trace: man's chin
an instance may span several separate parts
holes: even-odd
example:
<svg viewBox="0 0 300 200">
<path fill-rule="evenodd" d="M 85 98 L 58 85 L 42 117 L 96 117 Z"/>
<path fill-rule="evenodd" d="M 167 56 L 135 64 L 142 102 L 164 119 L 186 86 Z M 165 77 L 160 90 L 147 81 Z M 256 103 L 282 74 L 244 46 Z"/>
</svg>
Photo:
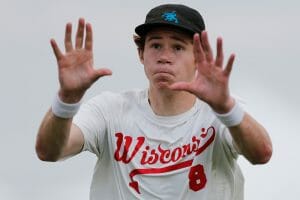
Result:
<svg viewBox="0 0 300 200">
<path fill-rule="evenodd" d="M 161 89 L 166 89 L 170 90 L 170 86 L 175 82 L 174 77 L 173 77 L 168 74 L 160 74 L 156 76 L 153 80 L 153 84 L 154 84 L 156 88 Z"/>
<path fill-rule="evenodd" d="M 170 85 L 171 87 L 172 83 L 168 81 L 160 81 L 155 84 L 158 89 L 163 89 L 170 90 Z"/>
</svg>

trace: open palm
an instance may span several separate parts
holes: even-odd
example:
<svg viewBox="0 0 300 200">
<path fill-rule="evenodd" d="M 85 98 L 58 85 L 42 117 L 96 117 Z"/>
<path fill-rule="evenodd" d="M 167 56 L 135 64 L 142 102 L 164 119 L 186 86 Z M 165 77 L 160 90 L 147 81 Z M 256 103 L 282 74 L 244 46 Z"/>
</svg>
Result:
<svg viewBox="0 0 300 200">
<path fill-rule="evenodd" d="M 223 62 L 224 58 L 223 54 L 222 39 L 218 37 L 217 44 L 217 54 L 215 60 L 208 40 L 207 32 L 203 31 L 201 35 L 201 44 L 199 34 L 194 34 L 194 54 L 197 71 L 194 80 L 190 82 L 180 82 L 174 83 L 170 89 L 187 91 L 194 94 L 200 99 L 204 101 L 210 105 L 216 112 L 222 113 L 226 113 L 233 107 L 234 101 L 229 92 L 229 78 L 232 68 L 234 60 L 234 55 L 232 54 L 228 60 L 225 68 L 223 68 Z"/>
<path fill-rule="evenodd" d="M 54 39 L 51 40 L 51 45 L 57 60 L 58 66 L 59 77 L 60 87 L 59 95 L 62 100 L 67 103 L 74 103 L 80 101 L 86 90 L 97 80 L 102 76 L 111 75 L 112 72 L 108 69 L 94 69 L 93 56 L 93 42 L 92 27 L 90 23 L 85 24 L 85 19 L 79 19 L 78 25 L 78 29 L 76 35 L 75 48 L 73 47 L 72 40 L 72 24 L 68 23 L 66 26 L 65 35 L 65 54 L 62 53 Z M 84 33 L 86 30 L 86 35 L 84 39 Z"/>
</svg>

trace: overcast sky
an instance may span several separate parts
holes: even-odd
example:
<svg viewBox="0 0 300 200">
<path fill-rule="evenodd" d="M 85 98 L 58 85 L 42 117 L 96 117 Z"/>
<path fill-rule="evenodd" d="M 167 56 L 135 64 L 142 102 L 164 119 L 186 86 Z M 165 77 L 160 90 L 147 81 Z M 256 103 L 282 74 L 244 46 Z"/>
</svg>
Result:
<svg viewBox="0 0 300 200">
<path fill-rule="evenodd" d="M 261 0 L 243 1 L 239 0 L 221 1 L 214 0 L 166 1 L 148 1 L 134 0 L 130 1 L 72 0 L 0 0 L 0 54 L 1 58 L 0 89 L 1 95 L 0 102 L 0 153 L 1 157 L 0 168 L 0 200 L 64 200 L 68 199 L 77 200 L 88 199 L 91 179 L 96 157 L 88 152 L 65 161 L 54 163 L 46 163 L 38 160 L 34 149 L 36 133 L 43 116 L 48 109 L 58 88 L 56 62 L 48 41 L 54 37 L 62 47 L 65 23 L 70 22 L 77 24 L 78 17 L 84 17 L 93 24 L 95 43 L 95 67 L 109 67 L 113 72 L 113 76 L 101 79 L 91 88 L 85 98 L 89 98 L 104 90 L 118 91 L 147 87 L 147 82 L 143 73 L 143 68 L 137 58 L 136 48 L 132 40 L 135 26 L 142 23 L 146 14 L 150 8 L 166 2 L 183 3 L 199 10 L 205 19 L 210 39 L 214 46 L 217 36 L 223 36 L 225 55 L 236 52 L 236 60 L 231 79 L 231 91 L 246 100 L 249 112 L 268 129 L 273 142 L 274 152 L 269 164 L 253 166 L 242 157 L 238 160 L 245 176 L 245 200 L 267 200 L 298 199 L 300 195 L 299 185 L 300 175 L 299 169 L 300 163 L 300 133 L 298 128 L 300 121 L 299 67 L 300 41 L 300 0 Z"/>
</svg>

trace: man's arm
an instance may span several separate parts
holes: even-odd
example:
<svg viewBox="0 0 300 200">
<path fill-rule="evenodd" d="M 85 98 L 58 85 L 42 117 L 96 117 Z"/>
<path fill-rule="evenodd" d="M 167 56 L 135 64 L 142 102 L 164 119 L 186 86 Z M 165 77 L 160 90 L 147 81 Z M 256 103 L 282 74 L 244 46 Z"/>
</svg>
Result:
<svg viewBox="0 0 300 200">
<path fill-rule="evenodd" d="M 206 102 L 216 113 L 223 114 L 230 112 L 237 102 L 231 97 L 229 90 L 229 79 L 235 57 L 234 53 L 230 56 L 225 67 L 223 67 L 224 56 L 223 55 L 223 46 L 221 37 L 217 39 L 217 56 L 214 58 L 209 42 L 207 32 L 203 31 L 201 35 L 201 41 L 199 34 L 194 34 L 194 54 L 197 72 L 195 79 L 190 82 L 178 82 L 169 87 L 175 90 L 183 90 L 192 93 L 202 100 Z M 242 153 L 252 164 L 265 163 L 270 159 L 272 153 L 272 146 L 271 141 L 265 129 L 248 114 L 246 112 L 239 124 L 229 127 L 230 132 L 234 140 L 234 143 L 241 154 Z"/>
<path fill-rule="evenodd" d="M 229 127 L 230 132 L 234 140 L 234 144 L 235 144 L 239 152 L 247 158 L 247 160 L 253 164 L 262 164 L 266 163 L 270 160 L 272 153 L 272 144 L 269 136 L 265 128 L 261 125 L 253 118 L 246 112 L 242 121 L 238 126 Z"/>
<path fill-rule="evenodd" d="M 68 23 L 66 26 L 64 43 L 65 49 L 65 53 L 62 53 L 54 39 L 51 40 L 51 45 L 58 64 L 58 71 L 60 87 L 58 94 L 59 103 L 54 105 L 65 105 L 73 107 L 75 105 L 80 101 L 89 87 L 102 76 L 110 75 L 113 73 L 108 69 L 94 69 L 93 62 L 93 40 L 91 23 L 85 24 L 84 19 L 79 19 L 74 47 L 71 39 L 72 35 L 72 24 Z M 53 112 L 53 106 L 47 113 L 44 118 L 39 129 L 36 142 L 36 151 L 39 158 L 46 161 L 56 161 L 62 158 L 79 153 L 83 147 L 84 141 L 83 135 L 79 128 L 72 124 L 73 111 L 71 117 L 70 114 L 58 117 Z M 84 38 L 84 32 L 86 32 L 86 36 Z"/>
<path fill-rule="evenodd" d="M 50 109 L 46 114 L 40 126 L 37 137 L 36 144 L 36 151 L 39 158 L 44 161 L 56 161 L 60 159 L 74 155 L 80 152 L 83 146 L 84 142 L 83 135 L 81 131 L 77 126 L 72 124 L 72 119 L 65 119 L 55 116 Z"/>
</svg>

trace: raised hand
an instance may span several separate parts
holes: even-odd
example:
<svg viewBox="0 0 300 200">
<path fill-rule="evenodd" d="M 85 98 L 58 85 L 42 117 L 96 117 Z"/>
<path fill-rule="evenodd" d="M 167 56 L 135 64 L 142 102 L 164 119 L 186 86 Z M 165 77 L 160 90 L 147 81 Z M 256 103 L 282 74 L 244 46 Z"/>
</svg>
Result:
<svg viewBox="0 0 300 200">
<path fill-rule="evenodd" d="M 200 99 L 204 101 L 210 105 L 216 112 L 221 113 L 225 113 L 231 110 L 234 104 L 234 99 L 230 96 L 229 89 L 229 78 L 232 68 L 234 60 L 234 53 L 229 58 L 225 68 L 223 68 L 223 62 L 224 58 L 223 54 L 222 39 L 220 38 L 217 39 L 217 54 L 215 59 L 214 59 L 212 50 L 209 43 L 207 32 L 203 31 L 201 35 L 201 44 L 199 34 L 195 34 L 193 39 L 194 41 L 194 54 L 197 71 L 194 80 L 190 82 L 177 82 L 170 86 L 170 89 L 187 91 L 194 94 Z"/>
<path fill-rule="evenodd" d="M 63 102 L 70 103 L 75 103 L 79 101 L 83 96 L 86 90 L 97 80 L 101 77 L 112 74 L 111 70 L 103 68 L 104 69 L 94 69 L 93 56 L 93 41 L 92 26 L 88 23 L 86 24 L 84 19 L 80 18 L 78 22 L 78 27 L 75 40 L 75 47 L 73 46 L 72 39 L 72 26 L 71 22 L 66 25 L 64 45 L 65 45 L 65 53 L 63 54 L 59 48 L 55 40 L 52 38 L 50 42 L 57 60 L 58 66 L 59 79 L 60 85 L 59 96 Z M 86 31 L 86 37 L 84 34 Z"/>
</svg>

